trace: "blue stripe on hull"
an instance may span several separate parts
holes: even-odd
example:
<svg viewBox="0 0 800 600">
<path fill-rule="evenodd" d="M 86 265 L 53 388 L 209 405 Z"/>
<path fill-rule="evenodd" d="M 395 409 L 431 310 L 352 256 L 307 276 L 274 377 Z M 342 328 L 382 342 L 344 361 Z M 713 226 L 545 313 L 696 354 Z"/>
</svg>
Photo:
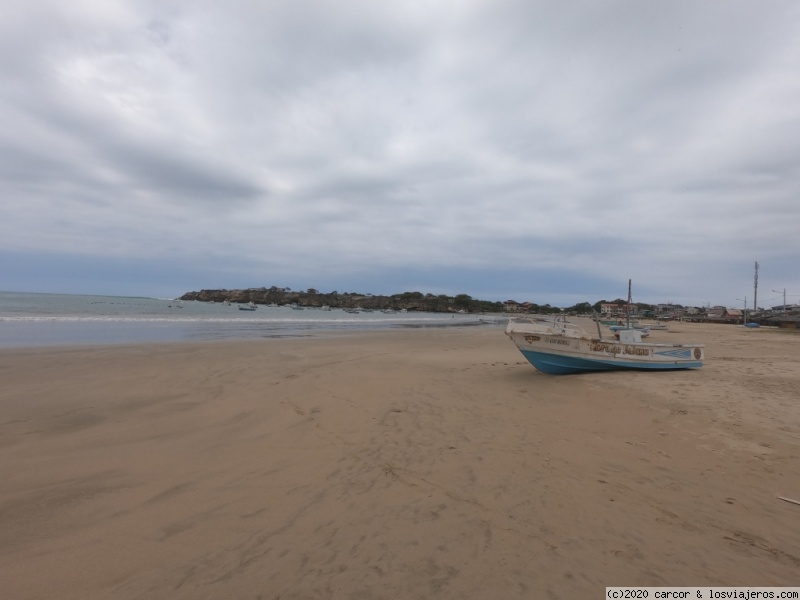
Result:
<svg viewBox="0 0 800 600">
<path fill-rule="evenodd" d="M 676 362 L 656 362 L 608 361 L 552 354 L 520 349 L 523 355 L 536 369 L 549 374 L 569 374 L 589 372 L 617 370 L 668 370 L 691 369 L 702 367 L 702 361 Z"/>
</svg>

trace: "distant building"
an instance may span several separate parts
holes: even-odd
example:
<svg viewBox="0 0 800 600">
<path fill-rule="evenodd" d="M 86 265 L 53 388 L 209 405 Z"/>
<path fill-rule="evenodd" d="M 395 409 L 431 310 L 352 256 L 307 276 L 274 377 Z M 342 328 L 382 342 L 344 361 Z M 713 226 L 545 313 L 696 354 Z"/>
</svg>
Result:
<svg viewBox="0 0 800 600">
<path fill-rule="evenodd" d="M 683 306 L 669 303 L 665 304 L 660 304 L 656 305 L 655 309 L 655 313 L 659 315 L 678 315 L 683 314 L 687 311 Z"/>
<path fill-rule="evenodd" d="M 601 303 L 600 308 L 600 312 L 602 316 L 613 317 L 622 317 L 629 313 L 632 314 L 636 312 L 636 306 L 632 304 Z"/>
<path fill-rule="evenodd" d="M 730 324 L 742 323 L 745 315 L 741 309 L 729 309 L 723 306 L 716 306 L 708 309 L 706 318 L 707 322 L 723 323 Z"/>
<path fill-rule="evenodd" d="M 777 312 L 789 312 L 793 311 L 800 310 L 800 305 L 794 304 L 790 305 L 788 304 L 786 305 L 780 305 L 771 307 L 771 310 Z"/>
</svg>

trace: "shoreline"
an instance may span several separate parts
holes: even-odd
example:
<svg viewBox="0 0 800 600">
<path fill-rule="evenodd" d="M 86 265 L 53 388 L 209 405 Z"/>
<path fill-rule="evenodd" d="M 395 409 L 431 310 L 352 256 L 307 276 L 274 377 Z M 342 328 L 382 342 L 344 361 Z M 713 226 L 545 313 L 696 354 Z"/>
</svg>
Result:
<svg viewBox="0 0 800 600">
<path fill-rule="evenodd" d="M 315 335 L 326 335 L 332 332 L 351 331 L 385 330 L 427 327 L 457 327 L 483 324 L 479 316 L 412 312 L 392 315 L 376 314 L 350 315 L 342 311 L 331 312 L 306 310 L 299 312 L 281 308 L 266 308 L 256 313 L 205 306 L 187 306 L 183 311 L 158 305 L 112 307 L 105 312 L 97 311 L 94 306 L 79 305 L 50 307 L 46 306 L 35 307 L 43 314 L 28 315 L 19 307 L 0 316 L 0 348 L 100 345 L 120 345 L 150 343 L 192 342 L 206 340 L 240 340 Z"/>
<path fill-rule="evenodd" d="M 325 337 L 34 348 L 0 348 L 4 390 L 0 405 L 0 575 L 9 598 L 118 598 L 321 597 L 340 598 L 592 597 L 609 585 L 794 586 L 800 561 L 799 508 L 777 497 L 800 498 L 800 404 L 800 347 L 791 332 L 681 323 L 679 333 L 655 333 L 649 338 L 706 343 L 707 364 L 699 370 L 662 373 L 616 372 L 568 376 L 546 376 L 529 365 L 500 328 L 488 327 L 337 332 Z"/>
</svg>

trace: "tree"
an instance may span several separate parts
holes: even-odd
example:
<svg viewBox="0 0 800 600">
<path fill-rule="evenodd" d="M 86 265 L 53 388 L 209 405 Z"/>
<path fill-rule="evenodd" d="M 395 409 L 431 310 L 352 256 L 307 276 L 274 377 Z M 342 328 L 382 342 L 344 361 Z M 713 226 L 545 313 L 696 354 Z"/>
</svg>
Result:
<svg viewBox="0 0 800 600">
<path fill-rule="evenodd" d="M 567 312 L 570 312 L 580 314 L 588 314 L 592 312 L 593 308 L 588 302 L 581 302 L 571 307 L 563 309 Z"/>
<path fill-rule="evenodd" d="M 454 304 L 459 307 L 466 308 L 470 307 L 472 301 L 472 297 L 466 294 L 460 294 L 455 296 L 454 300 Z"/>
</svg>

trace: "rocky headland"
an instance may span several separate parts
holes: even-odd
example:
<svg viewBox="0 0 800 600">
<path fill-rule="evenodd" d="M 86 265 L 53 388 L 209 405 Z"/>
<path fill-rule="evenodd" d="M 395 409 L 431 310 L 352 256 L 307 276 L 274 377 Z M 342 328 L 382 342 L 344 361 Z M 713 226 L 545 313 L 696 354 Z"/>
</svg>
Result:
<svg viewBox="0 0 800 600">
<path fill-rule="evenodd" d="M 229 290 L 225 289 L 204 290 L 187 292 L 178 299 L 185 301 L 245 303 L 285 305 L 295 304 L 305 307 L 351 308 L 381 310 L 386 309 L 433 312 L 500 312 L 504 309 L 502 303 L 476 300 L 465 294 L 455 296 L 424 294 L 420 292 L 407 292 L 390 296 L 354 293 L 353 292 L 341 293 L 337 292 L 323 293 L 313 289 L 298 291 L 273 286 L 269 288 L 256 288 Z"/>
</svg>

